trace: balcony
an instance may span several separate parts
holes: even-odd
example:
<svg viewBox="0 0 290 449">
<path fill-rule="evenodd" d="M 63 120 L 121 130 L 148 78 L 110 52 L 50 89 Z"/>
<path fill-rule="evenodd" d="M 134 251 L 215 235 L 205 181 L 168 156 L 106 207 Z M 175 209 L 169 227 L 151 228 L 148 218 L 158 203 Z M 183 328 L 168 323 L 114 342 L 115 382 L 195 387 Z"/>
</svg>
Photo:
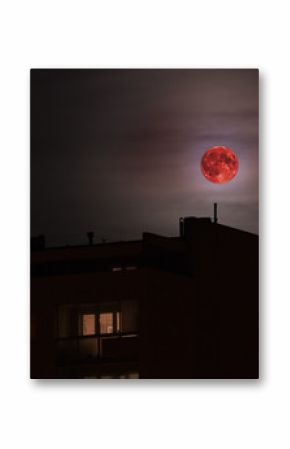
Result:
<svg viewBox="0 0 290 449">
<path fill-rule="evenodd" d="M 115 334 L 105 335 L 102 334 L 90 336 L 83 336 L 62 338 L 56 339 L 56 352 L 58 365 L 76 364 L 83 363 L 103 363 L 109 361 L 134 361 L 138 359 L 138 342 L 139 338 L 136 333 L 119 333 Z"/>
</svg>

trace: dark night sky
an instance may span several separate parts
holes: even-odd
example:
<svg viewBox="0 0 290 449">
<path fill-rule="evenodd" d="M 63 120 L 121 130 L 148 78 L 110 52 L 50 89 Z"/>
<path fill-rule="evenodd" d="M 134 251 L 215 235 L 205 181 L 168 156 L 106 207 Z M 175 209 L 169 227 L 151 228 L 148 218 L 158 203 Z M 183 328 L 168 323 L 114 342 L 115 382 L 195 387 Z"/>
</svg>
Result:
<svg viewBox="0 0 290 449">
<path fill-rule="evenodd" d="M 121 240 L 139 238 L 144 230 L 171 236 L 178 235 L 178 217 L 183 216 L 211 216 L 214 201 L 219 202 L 219 222 L 258 234 L 258 70 L 31 70 L 31 225 L 32 235 L 45 234 L 49 245 L 85 243 L 87 231 L 94 231 L 98 242 L 103 236 L 109 240 Z M 200 160 L 205 150 L 214 145 L 226 145 L 233 149 L 239 158 L 240 167 L 237 177 L 227 184 L 215 185 L 203 178 L 200 171 Z"/>
</svg>

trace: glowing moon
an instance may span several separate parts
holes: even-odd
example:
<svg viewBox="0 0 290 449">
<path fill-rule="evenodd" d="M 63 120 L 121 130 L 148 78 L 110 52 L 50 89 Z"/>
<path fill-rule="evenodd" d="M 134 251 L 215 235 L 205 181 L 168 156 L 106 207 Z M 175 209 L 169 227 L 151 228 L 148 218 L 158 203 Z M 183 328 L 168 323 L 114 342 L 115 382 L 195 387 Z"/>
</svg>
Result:
<svg viewBox="0 0 290 449">
<path fill-rule="evenodd" d="M 225 146 L 216 146 L 207 150 L 203 156 L 201 162 L 201 171 L 205 178 L 209 181 L 215 183 L 224 183 L 229 181 L 233 179 L 237 174 L 239 165 L 237 156 L 231 149 Z"/>
</svg>

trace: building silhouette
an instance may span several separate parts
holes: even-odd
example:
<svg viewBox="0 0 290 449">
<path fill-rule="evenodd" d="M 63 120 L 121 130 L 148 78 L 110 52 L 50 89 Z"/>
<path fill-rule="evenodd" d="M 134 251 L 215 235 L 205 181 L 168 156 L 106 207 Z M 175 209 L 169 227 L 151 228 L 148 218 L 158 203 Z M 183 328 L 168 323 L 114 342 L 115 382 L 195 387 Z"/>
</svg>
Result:
<svg viewBox="0 0 290 449">
<path fill-rule="evenodd" d="M 94 244 L 92 232 L 88 233 L 89 245 L 57 248 L 45 248 L 44 236 L 32 239 L 31 268 L 31 378 L 155 378 L 179 379 L 190 378 L 257 378 L 259 374 L 258 345 L 258 236 L 253 234 L 218 224 L 216 214 L 214 220 L 207 218 L 186 217 L 180 219 L 180 236 L 169 238 L 145 232 L 141 241 L 136 241 Z"/>
</svg>

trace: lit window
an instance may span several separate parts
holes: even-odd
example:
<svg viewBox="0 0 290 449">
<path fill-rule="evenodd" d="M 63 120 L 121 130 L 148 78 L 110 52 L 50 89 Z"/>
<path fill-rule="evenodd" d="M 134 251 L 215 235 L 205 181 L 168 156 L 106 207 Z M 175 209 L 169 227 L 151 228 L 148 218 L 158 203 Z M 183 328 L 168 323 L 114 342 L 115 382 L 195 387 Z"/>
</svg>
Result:
<svg viewBox="0 0 290 449">
<path fill-rule="evenodd" d="M 82 335 L 85 336 L 90 335 L 94 335 L 96 332 L 96 327 L 95 314 L 83 314 L 82 317 Z"/>
<path fill-rule="evenodd" d="M 120 332 L 121 330 L 121 317 L 120 312 L 116 312 L 116 332 Z"/>
<path fill-rule="evenodd" d="M 103 334 L 109 334 L 113 333 L 113 313 L 100 313 L 99 319 L 100 327 L 100 333 Z"/>
<path fill-rule="evenodd" d="M 113 267 L 112 270 L 113 272 L 117 272 L 122 271 L 122 267 Z"/>
<path fill-rule="evenodd" d="M 127 266 L 126 269 L 128 271 L 132 271 L 137 269 L 137 267 L 135 266 Z"/>
<path fill-rule="evenodd" d="M 103 312 L 96 312 L 94 313 L 81 313 L 79 316 L 79 336 L 91 336 L 101 334 L 109 334 L 120 333 L 122 328 L 121 311 Z"/>
</svg>

